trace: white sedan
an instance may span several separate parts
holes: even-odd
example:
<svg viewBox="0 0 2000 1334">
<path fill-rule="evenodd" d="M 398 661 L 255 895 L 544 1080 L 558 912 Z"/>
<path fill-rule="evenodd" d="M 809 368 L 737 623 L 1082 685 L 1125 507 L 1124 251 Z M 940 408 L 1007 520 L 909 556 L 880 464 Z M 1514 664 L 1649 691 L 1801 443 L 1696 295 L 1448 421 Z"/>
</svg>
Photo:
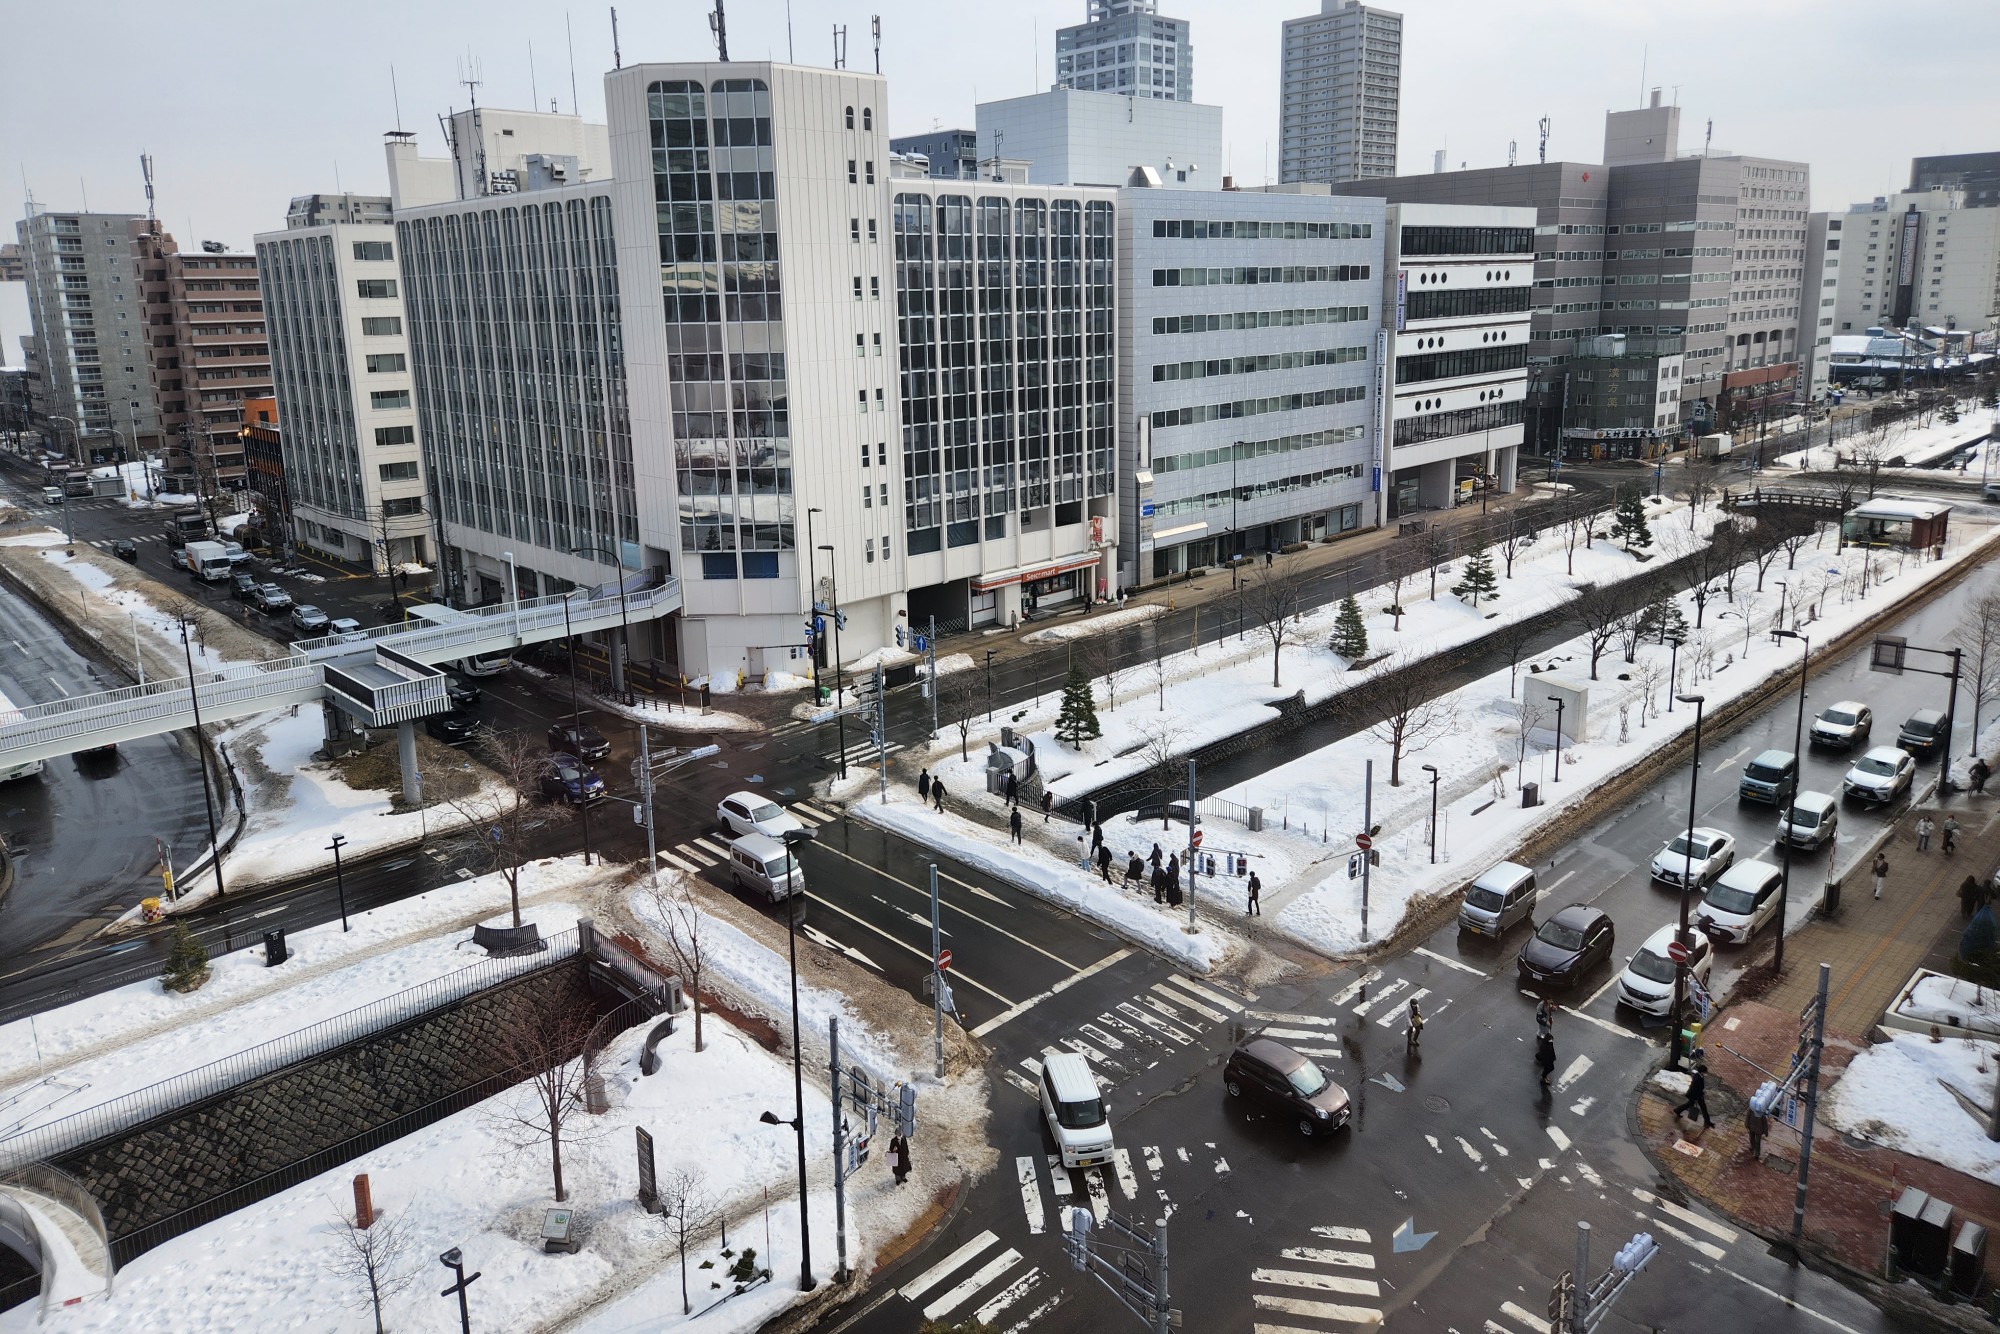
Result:
<svg viewBox="0 0 2000 1334">
<path fill-rule="evenodd" d="M 726 796 L 717 807 L 717 819 L 724 828 L 735 835 L 758 833 L 782 841 L 787 832 L 804 830 L 806 826 L 774 802 L 758 793 L 742 791 Z"/>
<path fill-rule="evenodd" d="M 1869 749 L 1847 772 L 1843 781 L 1844 794 L 1853 798 L 1881 803 L 1887 803 L 1908 792 L 1913 784 L 1916 765 L 1915 759 L 1907 752 L 1895 746 L 1880 746 Z"/>
<path fill-rule="evenodd" d="M 1686 889 L 1702 887 L 1725 871 L 1734 862 L 1735 838 L 1728 832 L 1711 827 L 1698 826 L 1675 837 L 1651 862 L 1651 873 L 1654 879 Z"/>
</svg>

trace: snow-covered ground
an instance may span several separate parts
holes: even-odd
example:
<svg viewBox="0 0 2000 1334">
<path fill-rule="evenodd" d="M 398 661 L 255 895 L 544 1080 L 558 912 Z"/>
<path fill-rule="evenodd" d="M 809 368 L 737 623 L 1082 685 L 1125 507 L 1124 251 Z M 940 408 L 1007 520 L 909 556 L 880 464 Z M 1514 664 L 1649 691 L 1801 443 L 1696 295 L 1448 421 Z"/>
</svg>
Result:
<svg viewBox="0 0 2000 1334">
<path fill-rule="evenodd" d="M 2000 1185 L 2000 1143 L 1986 1137 L 1984 1118 L 1973 1110 L 1992 1107 L 2000 1052 L 1993 1044 L 1968 1037 L 1948 1037 L 1936 1043 L 1924 1035 L 1898 1033 L 1855 1056 L 1832 1088 L 1824 1113 L 1829 1124 L 1841 1131 L 1915 1155 Z"/>
<path fill-rule="evenodd" d="M 1990 1040 L 2000 1040 L 2000 993 L 1972 982 L 1920 969 L 1917 981 L 1900 995 L 1890 1008 L 1889 1019 L 1926 1027 L 1935 1026 L 1946 1036 L 1975 1033 Z"/>
<path fill-rule="evenodd" d="M 1019 641 L 1025 644 L 1063 642 L 1085 638 L 1144 622 L 1166 614 L 1167 607 L 1153 602 L 1119 608 L 1066 621 L 1022 635 Z"/>
<path fill-rule="evenodd" d="M 1877 444 L 1865 428 L 1841 437 L 1832 447 L 1823 443 L 1824 427 L 1819 428 L 1819 443 L 1809 443 L 1806 447 L 1772 458 L 1766 468 L 1832 469 L 1840 458 L 1853 456 L 1858 450 L 1879 452 L 1881 458 L 1902 457 L 1915 467 L 1950 455 L 1956 448 L 1985 434 L 1992 417 L 1971 398 L 1959 401 L 1960 420 L 1954 424 L 1935 419 L 1929 426 L 1917 426 L 1913 417 L 1884 427 Z M 1880 476 L 1892 486 L 1896 470 L 1884 467 Z M 1739 442 L 1734 453 L 1743 455 L 1747 448 Z M 1976 460 L 1972 470 L 1976 472 L 1980 465 Z"/>
</svg>

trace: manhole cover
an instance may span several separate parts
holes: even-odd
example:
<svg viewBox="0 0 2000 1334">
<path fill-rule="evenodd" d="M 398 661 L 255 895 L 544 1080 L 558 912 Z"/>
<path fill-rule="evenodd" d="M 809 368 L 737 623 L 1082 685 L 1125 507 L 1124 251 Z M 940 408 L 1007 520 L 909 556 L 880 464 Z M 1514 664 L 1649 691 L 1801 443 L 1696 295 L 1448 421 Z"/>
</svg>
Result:
<svg viewBox="0 0 2000 1334">
<path fill-rule="evenodd" d="M 1440 1114 L 1450 1111 L 1450 1105 L 1448 1099 L 1441 1095 L 1431 1094 L 1424 1097 L 1423 1102 L 1426 1110 L 1435 1113 Z"/>
</svg>

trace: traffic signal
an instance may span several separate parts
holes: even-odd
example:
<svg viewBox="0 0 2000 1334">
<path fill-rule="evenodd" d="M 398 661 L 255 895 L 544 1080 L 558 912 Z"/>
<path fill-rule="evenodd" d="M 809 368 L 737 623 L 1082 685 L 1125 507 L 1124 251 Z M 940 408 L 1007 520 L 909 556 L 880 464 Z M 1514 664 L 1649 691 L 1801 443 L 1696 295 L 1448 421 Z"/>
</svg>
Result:
<svg viewBox="0 0 2000 1334">
<path fill-rule="evenodd" d="M 847 629 L 847 617 L 844 611 L 836 608 L 834 614 L 836 627 L 841 630 Z"/>
<path fill-rule="evenodd" d="M 1657 1254 L 1659 1247 L 1650 1233 L 1642 1232 L 1637 1234 L 1614 1255 L 1613 1268 L 1621 1273 L 1638 1273 Z"/>
<path fill-rule="evenodd" d="M 895 627 L 895 636 L 897 648 L 901 649 L 905 647 L 906 637 L 906 632 L 903 626 L 899 625 Z"/>
</svg>

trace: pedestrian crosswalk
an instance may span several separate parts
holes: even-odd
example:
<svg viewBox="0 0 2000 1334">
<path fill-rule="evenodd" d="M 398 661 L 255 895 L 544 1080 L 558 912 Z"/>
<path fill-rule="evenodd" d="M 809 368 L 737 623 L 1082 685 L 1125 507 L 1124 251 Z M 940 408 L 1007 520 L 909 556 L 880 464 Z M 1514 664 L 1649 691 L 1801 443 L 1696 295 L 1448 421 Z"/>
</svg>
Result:
<svg viewBox="0 0 2000 1334">
<path fill-rule="evenodd" d="M 1200 1035 L 1219 1024 L 1227 1023 L 1244 1010 L 1244 1003 L 1210 986 L 1176 974 L 1104 1009 L 1044 1051 L 1067 1050 L 1082 1054 L 1102 1073 L 1119 1082 L 1155 1066 L 1163 1057 L 1191 1046 Z M 1003 1072 L 1003 1078 L 1027 1096 L 1039 1102 L 1040 1059 L 1029 1056 Z"/>
<path fill-rule="evenodd" d="M 726 863 L 729 856 L 728 843 L 730 835 L 722 830 L 689 839 L 669 849 L 659 851 L 658 856 L 662 863 L 688 874 L 698 874 Z M 811 829 L 838 818 L 837 814 L 807 802 L 797 802 L 788 808 L 789 813 Z"/>
<path fill-rule="evenodd" d="M 923 1321 L 972 1321 L 982 1325 L 993 1325 L 1013 1334 L 1059 1306 L 1064 1293 L 1041 1267 L 1029 1264 L 1017 1249 L 1003 1246 L 993 1232 L 984 1230 L 898 1290 L 898 1295 L 920 1311 Z"/>
<path fill-rule="evenodd" d="M 1250 1276 L 1254 1334 L 1326 1334 L 1380 1326 L 1384 1317 L 1380 1304 L 1382 1283 L 1375 1276 L 1377 1266 L 1372 1233 L 1366 1228 L 1331 1223 L 1312 1226 L 1301 1244 L 1284 1247 L 1275 1259 L 1255 1267 Z"/>
<path fill-rule="evenodd" d="M 892 755 L 906 748 L 904 743 L 891 741 L 879 749 L 872 741 L 866 740 L 864 735 L 864 740 L 847 746 L 843 751 L 825 756 L 827 764 L 832 765 L 843 759 L 848 767 L 876 765 L 885 755 Z"/>
</svg>

